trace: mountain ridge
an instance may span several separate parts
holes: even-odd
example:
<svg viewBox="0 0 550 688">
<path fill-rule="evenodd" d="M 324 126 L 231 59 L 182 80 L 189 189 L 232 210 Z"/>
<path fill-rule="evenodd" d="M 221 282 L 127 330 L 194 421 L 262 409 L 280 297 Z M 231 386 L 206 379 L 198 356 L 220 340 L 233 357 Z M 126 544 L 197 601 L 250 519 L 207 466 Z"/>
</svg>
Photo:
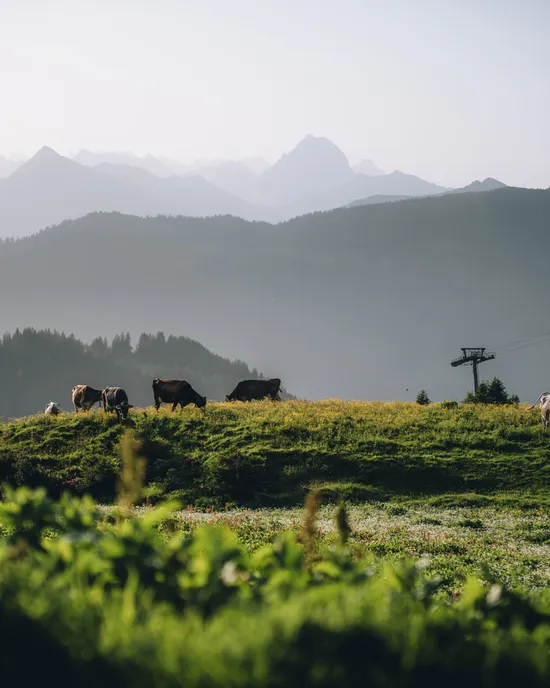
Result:
<svg viewBox="0 0 550 688">
<path fill-rule="evenodd" d="M 450 189 L 397 170 L 386 174 L 366 175 L 354 170 L 343 152 L 328 138 L 306 135 L 290 152 L 285 154 L 272 166 L 262 172 L 263 160 L 247 159 L 239 161 L 200 161 L 188 166 L 149 155 L 140 157 L 130 153 L 98 153 L 82 150 L 72 158 L 61 156 L 47 145 L 0 182 L 0 237 L 30 234 L 67 219 L 75 219 L 95 211 L 115 211 L 143 216 L 169 215 L 210 216 L 230 214 L 249 220 L 277 223 L 306 214 L 352 205 L 381 203 L 386 195 L 394 202 L 408 197 L 492 190 L 503 183 L 491 178 L 474 182 L 461 189 Z"/>
<path fill-rule="evenodd" d="M 441 196 L 449 194 L 468 193 L 483 193 L 503 188 L 513 188 L 494 178 L 487 178 L 482 181 L 476 180 L 462 188 L 451 189 L 438 193 L 428 195 Z M 384 194 L 362 197 L 342 207 L 351 207 L 363 205 L 368 205 L 374 203 L 384 202 Z M 387 201 L 401 201 L 410 199 L 416 197 L 413 195 L 387 195 Z"/>
<path fill-rule="evenodd" d="M 465 344 L 496 347 L 497 359 L 482 365 L 481 377 L 499 376 L 521 399 L 538 397 L 547 354 L 543 346 L 522 350 L 520 356 L 498 346 L 540 333 L 542 315 L 548 311 L 544 292 L 533 288 L 533 275 L 545 271 L 545 255 L 539 249 L 545 240 L 550 209 L 550 192 L 507 187 L 481 193 L 453 194 L 337 210 L 298 217 L 277 225 L 247 222 L 235 217 L 197 218 L 166 217 L 142 218 L 113 213 L 95 213 L 18 241 L 0 244 L 0 290 L 13 296 L 2 305 L 3 327 L 9 330 L 24 324 L 73 332 L 82 339 L 119 332 L 167 331 L 188 336 L 230 359 L 239 357 L 271 377 L 278 377 L 301 398 L 411 399 L 424 388 L 433 400 L 464 397 L 471 386 L 471 373 L 449 366 Z M 84 278 L 81 257 L 110 279 Z"/>
<path fill-rule="evenodd" d="M 239 198 L 199 177 L 158 177 L 142 169 L 125 165 L 111 165 L 102 169 L 85 166 L 58 154 L 50 148 L 44 146 L 38 153 L 12 173 L 8 178 L 0 180 L 0 237 L 15 237 L 33 233 L 47 226 L 59 223 L 66 219 L 75 219 L 95 211 L 116 211 L 145 216 L 162 214 L 195 215 L 235 214 L 251 220 L 259 219 L 263 213 Z"/>
</svg>

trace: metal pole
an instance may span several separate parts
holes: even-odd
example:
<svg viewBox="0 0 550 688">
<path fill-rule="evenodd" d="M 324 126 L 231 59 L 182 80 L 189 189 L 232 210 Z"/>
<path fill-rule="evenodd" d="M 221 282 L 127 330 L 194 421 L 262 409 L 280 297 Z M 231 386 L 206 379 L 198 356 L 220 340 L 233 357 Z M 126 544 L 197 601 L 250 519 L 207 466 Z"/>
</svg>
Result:
<svg viewBox="0 0 550 688">
<path fill-rule="evenodd" d="M 475 358 L 472 362 L 473 367 L 474 383 L 474 391 L 475 395 L 477 395 L 478 389 L 478 375 L 477 364 L 478 362 Z"/>
</svg>

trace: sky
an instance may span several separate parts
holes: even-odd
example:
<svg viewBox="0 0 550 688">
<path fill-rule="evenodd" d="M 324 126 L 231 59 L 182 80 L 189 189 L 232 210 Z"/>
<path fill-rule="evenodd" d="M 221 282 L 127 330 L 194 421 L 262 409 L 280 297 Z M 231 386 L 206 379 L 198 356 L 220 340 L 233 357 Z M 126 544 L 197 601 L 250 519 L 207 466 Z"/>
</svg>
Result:
<svg viewBox="0 0 550 688">
<path fill-rule="evenodd" d="M 550 187 L 550 0 L 251 0 L 17 0 L 0 0 L 0 154 L 29 156 L 45 144 L 66 155 L 85 149 L 163 155 L 188 163 L 198 159 L 260 157 L 273 162 L 308 133 L 329 138 L 341 148 L 353 164 L 366 157 L 388 172 L 397 169 L 446 185 L 460 185 L 492 175 L 511 185 Z"/>
</svg>

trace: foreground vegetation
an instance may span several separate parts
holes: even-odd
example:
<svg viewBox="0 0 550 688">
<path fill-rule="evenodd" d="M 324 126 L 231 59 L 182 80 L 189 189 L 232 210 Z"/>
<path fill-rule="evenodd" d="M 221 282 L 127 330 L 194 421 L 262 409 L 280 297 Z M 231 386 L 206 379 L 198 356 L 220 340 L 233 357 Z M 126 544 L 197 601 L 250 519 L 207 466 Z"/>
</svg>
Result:
<svg viewBox="0 0 550 688">
<path fill-rule="evenodd" d="M 329 549 L 316 539 L 317 497 L 309 495 L 298 539 L 293 533 L 279 533 L 273 545 L 248 549 L 227 529 L 201 525 L 192 534 L 168 533 L 172 505 L 161 506 L 137 518 L 130 509 L 139 492 L 140 466 L 127 450 L 117 511 L 99 511 L 90 499 L 64 497 L 57 503 L 38 490 L 7 491 L 0 513 L 4 542 L 0 546 L 0 659 L 5 685 L 29 685 L 55 679 L 55 686 L 182 686 L 189 687 L 370 685 L 375 686 L 492 686 L 503 685 L 546 686 L 550 669 L 550 598 L 547 593 L 523 596 L 492 579 L 485 584 L 472 579 L 453 597 L 440 593 L 445 578 L 426 575 L 424 561 L 389 563 L 351 558 L 345 545 L 350 533 L 345 509 L 337 510 L 337 543 Z"/>
<path fill-rule="evenodd" d="M 548 438 L 541 432 L 538 415 L 518 406 L 496 407 L 401 404 L 270 402 L 251 404 L 210 404 L 205 410 L 137 411 L 126 425 L 103 413 L 24 418 L 0 427 L 0 481 L 21 487 L 5 487 L 0 509 L 0 659 L 5 685 L 34 685 L 49 679 L 59 688 L 86 687 L 326 687 L 338 685 L 411 688 L 437 686 L 547 686 L 550 673 L 550 521 L 548 515 Z M 68 492 L 93 494 L 105 504 L 97 505 L 90 496 L 71 496 Z M 334 505 L 343 495 L 351 506 Z"/>
<path fill-rule="evenodd" d="M 133 428 L 147 462 L 147 480 L 152 500 L 165 496 L 177 497 L 184 506 L 221 509 L 232 506 L 271 507 L 300 505 L 309 489 L 318 488 L 326 499 L 336 500 L 341 496 L 352 502 L 425 499 L 454 500 L 457 494 L 474 492 L 499 500 L 512 493 L 511 504 L 535 507 L 548 501 L 547 490 L 550 483 L 549 440 L 541 431 L 539 413 L 518 405 L 502 407 L 465 404 L 453 409 L 437 403 L 426 407 L 411 403 L 297 402 L 209 404 L 203 411 L 190 407 L 173 414 L 167 409 L 157 413 L 151 409 L 133 412 L 127 425 L 118 424 L 114 416 L 96 412 L 85 415 L 65 414 L 57 418 L 35 416 L 0 425 L 0 481 L 15 485 L 44 486 L 53 497 L 65 491 L 89 493 L 102 502 L 113 502 L 120 465 L 118 446 L 125 427 Z"/>
<path fill-rule="evenodd" d="M 348 542 L 349 553 L 356 559 L 375 558 L 396 562 L 404 557 L 424 560 L 427 574 L 444 576 L 441 591 L 448 595 L 459 594 L 469 576 L 485 582 L 496 579 L 508 586 L 531 592 L 546 590 L 550 577 L 550 521 L 547 508 L 528 509 L 507 505 L 488 499 L 484 507 L 482 498 L 472 494 L 458 496 L 452 505 L 433 505 L 428 499 L 422 503 L 392 502 L 351 506 L 347 508 L 351 530 Z M 282 532 L 293 532 L 297 537 L 301 533 L 303 514 L 302 508 L 211 511 L 201 512 L 188 508 L 177 511 L 159 524 L 159 532 L 167 536 L 178 532 L 187 535 L 206 525 L 230 528 L 244 547 L 251 552 L 273 543 Z M 340 539 L 334 519 L 334 505 L 322 505 L 318 514 L 318 549 L 335 546 Z M 155 507 L 138 507 L 135 512 L 138 517 L 147 514 Z M 104 514 L 110 514 L 113 507 L 100 507 Z"/>
</svg>

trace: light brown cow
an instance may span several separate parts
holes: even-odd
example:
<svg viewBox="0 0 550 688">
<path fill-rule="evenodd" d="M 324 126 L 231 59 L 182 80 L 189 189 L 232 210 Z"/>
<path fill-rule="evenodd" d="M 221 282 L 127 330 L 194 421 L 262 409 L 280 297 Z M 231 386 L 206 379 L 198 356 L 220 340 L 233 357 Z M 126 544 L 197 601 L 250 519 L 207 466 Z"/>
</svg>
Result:
<svg viewBox="0 0 550 688">
<path fill-rule="evenodd" d="M 88 411 L 97 403 L 101 402 L 102 390 L 97 390 L 87 385 L 77 385 L 72 390 L 72 402 L 77 413 L 79 410 Z"/>
<path fill-rule="evenodd" d="M 546 392 L 539 396 L 539 399 L 533 405 L 529 407 L 529 410 L 534 408 L 537 405 L 539 405 L 541 413 L 541 418 L 543 431 L 549 430 L 550 424 L 550 393 Z"/>
</svg>

